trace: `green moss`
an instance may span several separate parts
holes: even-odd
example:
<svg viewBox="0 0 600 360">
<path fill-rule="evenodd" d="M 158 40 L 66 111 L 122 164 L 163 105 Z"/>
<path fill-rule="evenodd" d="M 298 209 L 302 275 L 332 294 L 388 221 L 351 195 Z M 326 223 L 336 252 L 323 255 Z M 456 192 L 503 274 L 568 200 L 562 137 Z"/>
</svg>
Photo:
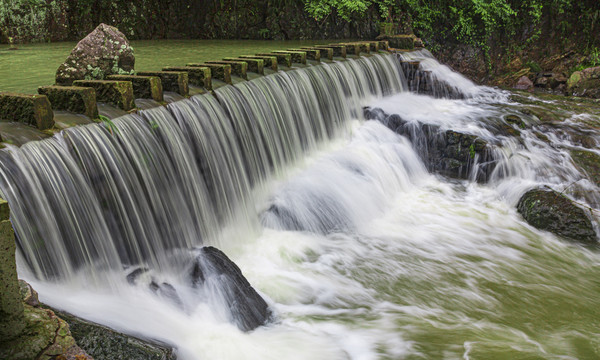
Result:
<svg viewBox="0 0 600 360">
<path fill-rule="evenodd" d="M 22 122 L 36 127 L 41 130 L 52 128 L 54 124 L 52 107 L 47 97 L 42 95 L 28 95 L 12 93 L 0 93 L 0 114 L 2 114 L 2 120 L 7 121 Z"/>
<path fill-rule="evenodd" d="M 600 155 L 590 151 L 578 150 L 571 150 L 571 156 L 576 165 L 588 176 L 590 180 L 598 186 L 600 186 Z"/>
<path fill-rule="evenodd" d="M 92 119 L 97 117 L 98 115 L 95 90 L 93 88 L 66 86 L 46 86 L 38 88 L 38 93 L 47 96 L 52 105 L 52 108 L 56 110 L 63 110 L 86 115 Z"/>
<path fill-rule="evenodd" d="M 135 108 L 133 89 L 132 83 L 129 81 L 95 80 L 78 80 L 73 82 L 73 86 L 89 87 L 95 89 L 97 101 L 111 104 L 124 110 L 129 111 Z"/>
</svg>

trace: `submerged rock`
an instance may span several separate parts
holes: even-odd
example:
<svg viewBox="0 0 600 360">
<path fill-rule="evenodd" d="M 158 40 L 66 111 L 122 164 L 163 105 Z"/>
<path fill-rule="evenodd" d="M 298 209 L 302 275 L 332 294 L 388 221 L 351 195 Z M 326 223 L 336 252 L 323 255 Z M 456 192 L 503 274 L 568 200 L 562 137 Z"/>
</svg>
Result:
<svg viewBox="0 0 600 360">
<path fill-rule="evenodd" d="M 120 32 L 117 28 L 101 23 L 98 27 L 78 43 L 69 56 L 59 67 L 56 73 L 56 83 L 62 85 L 70 85 L 76 80 L 100 80 L 104 79 L 109 75 L 132 75 L 134 71 L 135 59 L 133 50 L 124 34 Z"/>
<path fill-rule="evenodd" d="M 552 190 L 538 188 L 528 191 L 522 196 L 517 205 L 517 210 L 529 224 L 539 229 L 551 232 L 562 237 L 567 238 L 585 244 L 596 244 L 598 241 L 591 221 L 585 211 L 564 195 Z"/>
<path fill-rule="evenodd" d="M 265 324 L 271 318 L 271 312 L 267 304 L 246 279 L 237 265 L 233 262 L 221 251 L 213 247 L 202 247 L 190 270 L 190 278 L 192 285 L 197 288 L 202 287 L 213 297 L 213 301 L 219 302 L 229 310 L 231 316 L 230 320 L 234 323 L 243 331 L 250 331 Z"/>
<path fill-rule="evenodd" d="M 175 360 L 176 356 L 173 349 L 164 344 L 141 339 L 114 331 L 108 328 L 76 317 L 70 314 L 57 311 L 57 314 L 69 324 L 72 335 L 78 345 L 96 360 L 112 360 L 116 359 L 139 360 Z"/>
</svg>

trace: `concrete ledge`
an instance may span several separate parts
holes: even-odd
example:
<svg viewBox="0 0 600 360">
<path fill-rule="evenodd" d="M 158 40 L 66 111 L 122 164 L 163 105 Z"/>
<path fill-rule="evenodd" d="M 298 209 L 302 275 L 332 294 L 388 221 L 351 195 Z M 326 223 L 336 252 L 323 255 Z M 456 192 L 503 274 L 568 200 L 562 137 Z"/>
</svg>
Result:
<svg viewBox="0 0 600 360">
<path fill-rule="evenodd" d="M 165 67 L 162 71 L 171 72 L 187 72 L 188 76 L 189 85 L 190 84 L 197 86 L 206 88 L 208 90 L 212 90 L 212 85 L 211 72 L 208 67 Z"/>
<path fill-rule="evenodd" d="M 253 72 L 257 73 L 261 75 L 264 75 L 264 60 L 262 59 L 240 58 L 236 58 L 231 57 L 227 58 L 224 58 L 223 61 L 244 62 L 247 64 L 247 71 Z"/>
<path fill-rule="evenodd" d="M 369 54 L 371 51 L 371 47 L 369 43 L 363 42 L 359 42 L 355 44 L 359 46 L 359 52 L 362 53 Z"/>
<path fill-rule="evenodd" d="M 231 65 L 216 64 L 206 63 L 189 63 L 185 66 L 192 67 L 204 67 L 209 69 L 211 74 L 211 78 L 221 80 L 228 84 L 231 84 Z"/>
<path fill-rule="evenodd" d="M 160 78 L 163 90 L 164 91 L 176 92 L 183 96 L 189 96 L 188 76 L 188 72 L 166 71 L 143 71 L 141 72 L 137 72 L 137 75 L 144 76 L 156 76 Z"/>
<path fill-rule="evenodd" d="M 386 40 L 380 40 L 382 41 L 377 41 L 379 48 L 379 50 L 387 51 L 389 48 L 389 42 Z"/>
<path fill-rule="evenodd" d="M 127 75 L 111 75 L 107 77 L 108 80 L 131 81 L 135 98 L 152 99 L 159 102 L 164 101 L 162 83 L 160 78 L 155 76 Z"/>
<path fill-rule="evenodd" d="M 54 125 L 54 117 L 51 104 L 47 96 L 43 95 L 32 95 L 4 92 L 0 92 L 0 119 L 6 121 L 19 122 L 34 126 L 41 130 L 51 129 Z"/>
<path fill-rule="evenodd" d="M 38 88 L 38 94 L 47 96 L 54 110 L 62 110 L 69 111 L 74 113 L 83 114 L 92 119 L 98 118 L 98 110 L 96 100 L 96 94 L 94 89 L 89 87 L 63 86 L 44 86 Z"/>
<path fill-rule="evenodd" d="M 231 74 L 236 75 L 246 80 L 247 80 L 248 63 L 243 61 L 229 61 L 224 60 L 220 61 L 208 61 L 205 63 L 210 64 L 230 65 L 231 67 Z"/>
<path fill-rule="evenodd" d="M 262 55 L 264 56 L 256 55 L 240 55 L 239 58 L 246 59 L 258 59 L 263 60 L 264 64 L 265 67 L 269 67 L 274 71 L 278 71 L 278 61 L 276 56 L 272 55 Z"/>
<path fill-rule="evenodd" d="M 317 49 L 309 49 L 303 48 L 301 49 L 288 49 L 288 51 L 292 51 L 296 52 L 300 51 L 305 53 L 306 55 L 306 59 L 309 60 L 313 60 L 319 62 L 320 62 L 321 56 L 321 51 Z"/>
<path fill-rule="evenodd" d="M 346 58 L 347 54 L 346 47 L 347 46 L 336 44 L 332 45 L 324 45 L 319 47 L 331 48 L 333 51 L 333 56 L 339 57 Z"/>
<path fill-rule="evenodd" d="M 275 56 L 277 59 L 278 64 L 282 64 L 283 66 L 290 67 L 292 66 L 292 63 L 291 54 L 279 53 L 274 52 L 270 53 L 259 53 L 255 55 L 262 56 Z"/>
<path fill-rule="evenodd" d="M 346 54 L 349 55 L 354 55 L 359 56 L 360 54 L 360 45 L 355 43 L 344 43 L 340 44 L 331 44 L 334 45 L 341 45 L 346 47 Z"/>
<path fill-rule="evenodd" d="M 333 60 L 334 52 L 332 48 L 323 47 L 319 46 L 314 46 L 312 47 L 303 47 L 300 49 L 307 50 L 319 50 L 321 59 L 325 58 L 329 60 Z"/>
<path fill-rule="evenodd" d="M 292 63 L 295 63 L 306 64 L 307 57 L 307 53 L 304 51 L 291 51 L 281 50 L 277 50 L 273 52 L 275 53 L 290 54 L 291 56 Z"/>
<path fill-rule="evenodd" d="M 401 49 L 410 50 L 414 49 L 414 45 L 415 37 L 414 35 L 388 35 L 380 40 L 385 40 L 389 42 L 389 47 L 397 49 Z"/>
<path fill-rule="evenodd" d="M 103 102 L 108 103 L 120 108 L 125 111 L 129 111 L 135 108 L 133 86 L 130 81 L 100 80 L 77 80 L 73 82 L 73 86 L 90 87 L 96 91 L 96 98 L 98 102 Z"/>
<path fill-rule="evenodd" d="M 379 42 L 375 41 L 370 41 L 372 42 L 366 41 L 362 42 L 360 42 L 369 46 L 370 53 L 371 52 L 377 52 L 380 50 L 379 46 Z"/>
</svg>

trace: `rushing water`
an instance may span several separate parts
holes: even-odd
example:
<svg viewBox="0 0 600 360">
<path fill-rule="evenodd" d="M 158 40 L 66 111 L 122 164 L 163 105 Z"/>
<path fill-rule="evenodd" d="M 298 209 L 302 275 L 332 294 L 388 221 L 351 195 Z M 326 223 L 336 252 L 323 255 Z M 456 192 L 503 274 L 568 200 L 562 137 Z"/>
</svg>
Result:
<svg viewBox="0 0 600 360">
<path fill-rule="evenodd" d="M 181 359 L 594 359 L 600 358 L 600 257 L 597 250 L 577 246 L 527 225 L 514 209 L 519 196 L 534 185 L 548 185 L 592 206 L 597 185 L 585 180 L 571 161 L 567 149 L 580 147 L 572 138 L 549 132 L 547 142 L 534 135 L 541 127 L 524 128 L 519 139 L 494 134 L 494 125 L 508 114 L 520 114 L 526 122 L 536 123 L 507 93 L 476 86 L 439 66 L 425 53 L 418 54 L 429 72 L 467 96 L 453 100 L 410 93 L 394 56 L 378 56 L 278 74 L 217 90 L 216 97 L 201 96 L 116 120 L 112 132 L 98 125 L 73 128 L 54 138 L 0 154 L 1 188 L 11 205 L 13 220 L 22 243 L 20 274 L 32 282 L 44 302 L 130 333 L 174 344 Z M 413 144 L 376 121 L 362 121 L 360 108 L 368 104 L 412 121 L 475 134 L 494 143 L 499 164 L 487 184 L 447 179 L 428 172 Z M 273 323 L 246 334 L 227 322 L 227 312 L 207 294 L 187 286 L 184 274 L 191 247 L 215 243 L 238 264 L 252 285 L 265 297 L 276 315 Z M 177 289 L 184 309 L 140 286 L 128 285 L 123 268 L 144 262 L 158 280 L 170 283 Z M 572 125 L 600 121 L 599 114 L 569 113 Z M 592 130 L 587 136 L 597 149 L 599 135 Z M 59 279 L 52 281 L 36 280 L 34 275 Z"/>
</svg>

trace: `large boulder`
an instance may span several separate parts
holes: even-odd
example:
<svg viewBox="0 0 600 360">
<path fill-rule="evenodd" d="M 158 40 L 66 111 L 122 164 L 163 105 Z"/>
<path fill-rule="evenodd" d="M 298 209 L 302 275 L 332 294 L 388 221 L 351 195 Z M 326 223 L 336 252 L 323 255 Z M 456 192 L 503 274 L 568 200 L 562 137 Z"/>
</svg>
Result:
<svg viewBox="0 0 600 360">
<path fill-rule="evenodd" d="M 593 67 L 574 72 L 570 77 L 567 83 L 567 92 L 569 95 L 590 97 L 591 98 L 600 98 L 600 66 L 598 67 Z"/>
<path fill-rule="evenodd" d="M 235 324 L 243 331 L 250 331 L 266 323 L 271 318 L 271 312 L 266 302 L 255 290 L 243 275 L 238 266 L 221 251 L 213 247 L 202 247 L 190 270 L 190 279 L 193 287 L 205 289 L 212 306 L 225 306 L 230 321 Z"/>
<path fill-rule="evenodd" d="M 133 75 L 134 71 L 135 59 L 133 50 L 124 34 L 120 32 L 117 28 L 101 23 L 98 27 L 78 43 L 64 63 L 60 65 L 56 73 L 56 83 L 62 85 L 71 85 L 74 80 L 103 80 L 109 75 Z"/>
<path fill-rule="evenodd" d="M 576 241 L 585 244 L 597 244 L 597 238 L 591 221 L 586 211 L 562 194 L 549 189 L 538 188 L 528 191 L 522 196 L 517 205 L 517 210 L 529 224 L 539 229 L 551 232 L 562 237 Z"/>
</svg>

